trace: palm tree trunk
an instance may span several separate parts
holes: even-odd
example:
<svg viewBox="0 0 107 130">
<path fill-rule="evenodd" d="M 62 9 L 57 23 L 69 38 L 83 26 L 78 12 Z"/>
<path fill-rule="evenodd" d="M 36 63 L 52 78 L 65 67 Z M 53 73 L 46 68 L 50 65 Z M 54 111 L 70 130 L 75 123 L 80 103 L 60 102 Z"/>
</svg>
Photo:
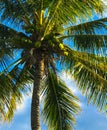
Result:
<svg viewBox="0 0 107 130">
<path fill-rule="evenodd" d="M 44 61 L 42 57 L 41 55 L 40 57 L 39 53 L 37 56 L 36 54 L 36 62 L 35 69 L 34 80 L 34 84 L 32 97 L 31 112 L 31 126 L 32 130 L 40 130 L 40 91 L 41 81 L 43 76 L 44 66 Z"/>
</svg>

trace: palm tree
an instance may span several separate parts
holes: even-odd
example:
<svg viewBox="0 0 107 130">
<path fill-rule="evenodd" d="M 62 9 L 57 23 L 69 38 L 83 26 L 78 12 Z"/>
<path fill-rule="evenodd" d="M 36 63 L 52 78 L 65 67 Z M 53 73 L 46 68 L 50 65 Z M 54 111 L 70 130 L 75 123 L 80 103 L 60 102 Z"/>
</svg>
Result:
<svg viewBox="0 0 107 130">
<path fill-rule="evenodd" d="M 23 93 L 27 93 L 31 88 L 31 83 L 33 83 L 33 88 L 31 110 L 31 130 L 40 130 L 40 97 L 43 102 L 44 106 L 42 112 L 43 118 L 49 129 L 56 130 L 69 130 L 73 129 L 73 125 L 76 121 L 75 116 L 80 110 L 79 103 L 78 105 L 79 100 L 70 90 L 66 85 L 60 78 L 60 73 L 62 69 L 70 73 L 78 83 L 78 87 L 87 98 L 89 102 L 91 102 L 96 105 L 97 105 L 100 110 L 106 110 L 107 75 L 107 64 L 106 66 L 107 59 L 104 52 L 106 51 L 107 39 L 106 33 L 107 29 L 106 22 L 107 24 L 107 18 L 101 18 L 94 20 L 92 19 L 93 14 L 97 16 L 102 14 L 105 8 L 105 6 L 102 0 L 35 0 L 0 0 L 1 21 L 0 26 L 0 51 L 1 49 L 0 58 L 0 65 L 1 69 L 0 78 L 0 110 L 1 116 L 3 116 L 5 120 L 11 120 L 17 107 L 17 102 L 21 102 L 22 97 Z"/>
</svg>

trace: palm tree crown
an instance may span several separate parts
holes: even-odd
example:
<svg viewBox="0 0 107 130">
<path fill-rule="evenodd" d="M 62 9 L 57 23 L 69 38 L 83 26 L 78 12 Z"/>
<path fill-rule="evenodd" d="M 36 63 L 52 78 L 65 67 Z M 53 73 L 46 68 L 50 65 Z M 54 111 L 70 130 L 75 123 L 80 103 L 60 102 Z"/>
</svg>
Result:
<svg viewBox="0 0 107 130">
<path fill-rule="evenodd" d="M 56 130 L 69 130 L 73 129 L 73 125 L 76 121 L 75 116 L 80 110 L 79 103 L 78 105 L 79 100 L 70 90 L 66 85 L 60 78 L 57 74 L 64 70 L 69 71 L 70 73 L 78 83 L 78 86 L 82 93 L 86 95 L 89 102 L 97 105 L 100 110 L 105 110 L 106 108 L 107 74 L 107 66 L 106 64 L 107 60 L 105 54 L 107 39 L 106 30 L 107 32 L 107 18 L 101 18 L 94 20 L 92 18 L 93 14 L 102 14 L 106 6 L 104 4 L 101 0 L 35 0 L 0 0 L 1 21 L 0 26 L 0 51 L 1 49 L 0 58 L 0 65 L 1 69 L 0 78 L 0 112 L 5 120 L 11 120 L 17 107 L 17 102 L 21 102 L 22 97 L 23 93 L 27 93 L 31 89 L 29 84 L 34 83 L 32 98 L 31 119 L 31 126 L 32 130 L 40 130 L 40 96 L 42 97 L 44 106 L 42 112 L 44 122 L 48 125 L 49 129 Z M 20 57 L 16 55 L 17 49 L 20 53 Z M 58 68 L 58 64 L 60 64 L 60 69 Z"/>
</svg>

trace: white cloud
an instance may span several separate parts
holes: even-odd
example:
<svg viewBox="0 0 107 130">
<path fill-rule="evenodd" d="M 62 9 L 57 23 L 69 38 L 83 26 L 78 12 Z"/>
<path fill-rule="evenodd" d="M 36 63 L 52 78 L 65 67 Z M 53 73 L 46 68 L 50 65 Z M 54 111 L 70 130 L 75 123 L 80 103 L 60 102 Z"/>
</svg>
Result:
<svg viewBox="0 0 107 130">
<path fill-rule="evenodd" d="M 68 73 L 67 73 L 64 71 L 63 71 L 60 76 L 60 77 L 66 84 L 70 89 L 72 93 L 73 92 L 76 96 L 81 97 L 82 96 L 80 92 L 77 87 L 76 82 L 75 82 L 73 77 Z M 84 104 L 80 102 L 78 102 L 79 106 L 82 108 L 84 108 Z"/>
<path fill-rule="evenodd" d="M 66 84 L 71 90 L 71 91 L 77 95 L 79 95 L 80 94 L 77 88 L 76 82 L 74 80 L 72 76 L 68 73 L 66 73 L 65 71 L 61 73 L 60 77 Z"/>
<path fill-rule="evenodd" d="M 107 17 L 107 8 L 106 8 L 103 14 L 103 17 Z M 106 6 L 107 6 L 107 0 L 102 0 Z"/>
<path fill-rule="evenodd" d="M 105 4 L 107 5 L 107 0 L 102 0 L 104 3 Z"/>
<path fill-rule="evenodd" d="M 16 114 L 20 114 L 24 112 L 27 106 L 27 104 L 29 100 L 30 98 L 31 100 L 31 93 L 28 94 L 30 95 L 23 95 L 22 102 L 21 103 L 17 103 L 17 107 Z"/>
<path fill-rule="evenodd" d="M 20 114 L 25 110 L 26 104 L 26 99 L 24 99 L 20 102 L 22 103 L 17 103 L 16 107 L 17 106 L 16 112 L 14 113 L 19 114 Z"/>
<path fill-rule="evenodd" d="M 33 84 L 28 84 L 31 89 L 31 91 L 28 92 L 27 95 L 23 95 L 21 103 L 17 103 L 16 107 L 17 106 L 16 114 L 20 114 L 20 113 L 24 112 L 28 104 L 29 100 L 31 100 L 32 94 L 32 89 L 33 87 L 32 88 Z"/>
</svg>

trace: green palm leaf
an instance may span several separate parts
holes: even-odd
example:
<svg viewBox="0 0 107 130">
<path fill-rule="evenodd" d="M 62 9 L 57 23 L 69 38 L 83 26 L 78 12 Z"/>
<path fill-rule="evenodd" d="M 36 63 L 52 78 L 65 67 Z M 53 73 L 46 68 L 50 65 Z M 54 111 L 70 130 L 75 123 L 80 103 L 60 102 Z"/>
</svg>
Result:
<svg viewBox="0 0 107 130">
<path fill-rule="evenodd" d="M 6 26 L 2 24 L 0 24 L 0 57 L 1 57 L 5 54 L 6 56 L 6 54 L 10 55 L 12 52 L 11 48 L 13 47 L 11 45 L 12 41 L 12 36 L 15 36 L 12 34 L 15 34 L 15 31 Z"/>
<path fill-rule="evenodd" d="M 73 95 L 71 91 L 66 86 L 63 81 L 61 81 L 57 75 L 50 70 L 49 69 L 48 74 L 45 80 L 45 84 L 43 85 L 42 92 L 42 99 L 44 99 L 43 117 L 44 121 L 48 124 L 49 128 L 52 128 L 52 130 L 62 130 L 66 129 L 69 130 L 73 129 L 73 123 L 74 125 L 76 121 L 75 119 L 75 115 L 78 114 L 78 113 L 80 109 L 78 104 L 78 100 L 79 101 L 77 97 Z"/>
<path fill-rule="evenodd" d="M 25 42 L 23 42 L 29 38 L 24 34 L 25 33 L 19 32 L 5 25 L 1 24 L 0 25 L 0 49 L 2 53 L 1 52 L 1 56 L 3 54 L 12 54 L 10 53 L 14 51 L 12 50 L 19 49 L 23 49 L 21 48 L 25 47 Z M 22 44 L 22 46 L 19 45 Z"/>
<path fill-rule="evenodd" d="M 4 73 L 0 75 L 0 102 L 1 100 L 0 108 L 0 112 L 2 115 L 5 121 L 7 121 L 5 120 L 11 121 L 17 108 L 17 104 L 21 104 L 23 98 L 23 94 L 28 94 L 30 90 L 31 92 L 31 88 L 30 84 L 32 83 L 33 78 L 32 74 L 27 70 L 29 69 L 25 67 L 23 68 L 17 67 L 20 65 L 18 64 L 7 74 Z"/>
<path fill-rule="evenodd" d="M 106 33 L 107 29 L 106 21 L 107 23 L 107 18 L 105 18 L 101 19 L 92 21 L 79 24 L 75 25 L 72 25 L 64 30 L 67 31 L 67 36 L 62 37 L 62 41 L 64 39 L 72 40 L 72 41 L 74 45 L 78 50 L 91 52 L 96 53 L 98 53 L 102 51 L 106 47 L 107 41 L 107 37 Z M 60 38 L 61 40 L 61 37 Z"/>
<path fill-rule="evenodd" d="M 73 25 L 69 27 L 66 28 L 67 31 L 68 29 L 68 34 L 95 34 L 96 30 L 99 31 L 101 31 L 102 34 L 102 28 L 105 29 L 107 29 L 106 25 L 107 19 L 107 18 L 100 18 L 102 19 L 95 20 L 91 20 L 87 22 L 88 21 L 84 21 L 79 24 L 75 23 L 78 25 Z"/>
<path fill-rule="evenodd" d="M 94 0 L 93 2 L 91 1 L 84 2 L 82 1 L 78 1 L 80 0 L 75 1 L 69 0 L 70 1 L 60 0 L 55 0 L 51 2 L 49 8 L 49 12 L 47 13 L 46 26 L 45 34 L 49 33 L 49 29 L 51 29 L 48 27 L 52 27 L 55 24 L 60 25 L 65 24 L 63 25 L 68 25 L 68 23 L 71 24 L 69 23 L 75 24 L 73 23 L 78 23 L 79 19 L 81 22 L 81 20 L 86 19 L 86 18 L 91 16 L 92 15 L 92 11 L 97 11 L 101 13 L 104 9 L 104 5 L 103 4 L 100 0 L 98 1 Z M 94 8 L 96 10 L 93 10 L 93 6 Z M 77 18 L 78 16 L 78 20 Z"/>
<path fill-rule="evenodd" d="M 8 0 L 9 1 L 5 0 L 0 0 L 0 11 L 4 12 L 3 13 L 1 17 L 2 17 L 2 20 L 5 20 L 14 21 L 14 23 L 23 22 L 22 18 L 24 17 L 22 16 L 29 16 L 29 13 L 31 13 L 31 9 L 32 9 L 30 6 L 30 2 L 28 5 L 28 2 L 17 0 L 14 1 Z"/>
<path fill-rule="evenodd" d="M 106 62 L 107 64 L 107 58 L 88 53 L 74 51 L 69 49 L 69 54 L 68 58 L 67 58 L 63 61 L 66 62 L 66 67 L 67 65 L 70 70 L 70 71 L 74 77 L 77 82 L 80 89 L 87 97 L 89 101 L 95 104 L 99 107 L 100 110 L 104 110 L 105 112 L 106 104 L 106 98 L 107 88 L 106 90 L 107 82 L 107 67 Z"/>
</svg>

